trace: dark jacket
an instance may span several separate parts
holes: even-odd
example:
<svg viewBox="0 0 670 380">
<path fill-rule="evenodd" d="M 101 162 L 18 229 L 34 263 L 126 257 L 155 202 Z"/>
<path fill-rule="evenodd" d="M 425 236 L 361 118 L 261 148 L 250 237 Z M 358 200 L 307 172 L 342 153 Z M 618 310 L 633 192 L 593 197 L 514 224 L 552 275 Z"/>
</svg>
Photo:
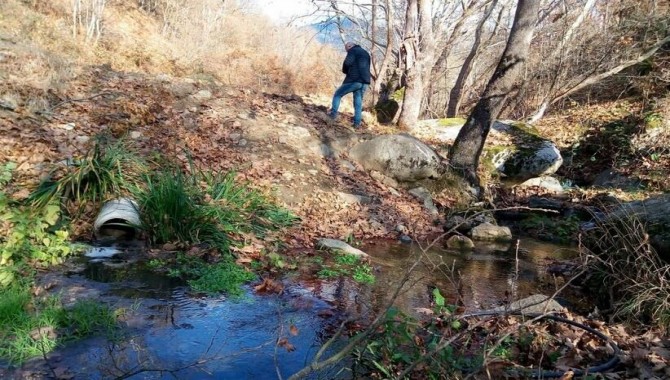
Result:
<svg viewBox="0 0 670 380">
<path fill-rule="evenodd" d="M 346 76 L 343 83 L 359 82 L 367 84 L 370 84 L 371 79 L 370 70 L 370 54 L 357 44 L 348 51 L 342 67 L 342 71 Z"/>
</svg>

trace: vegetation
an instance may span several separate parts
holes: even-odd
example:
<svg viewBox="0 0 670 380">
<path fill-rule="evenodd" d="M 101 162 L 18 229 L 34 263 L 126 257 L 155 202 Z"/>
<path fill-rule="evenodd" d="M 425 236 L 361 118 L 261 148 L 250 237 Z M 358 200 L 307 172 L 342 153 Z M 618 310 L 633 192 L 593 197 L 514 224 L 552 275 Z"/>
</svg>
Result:
<svg viewBox="0 0 670 380">
<path fill-rule="evenodd" d="M 4 187 L 11 181 L 11 171 L 15 168 L 13 164 L 9 163 L 0 169 L 0 217 L 4 221 L 0 228 L 0 288 L 8 286 L 17 279 L 30 274 L 31 266 L 35 265 L 42 267 L 59 264 L 67 257 L 77 252 L 76 247 L 70 242 L 68 230 L 60 222 L 61 213 L 59 205 L 53 204 L 47 204 L 44 208 L 35 209 L 10 199 L 4 192 Z"/>
<path fill-rule="evenodd" d="M 667 331 L 670 327 L 670 263 L 662 259 L 649 240 L 648 226 L 632 213 L 611 214 L 606 220 L 602 220 L 589 234 L 583 252 L 585 259 L 592 271 L 591 275 L 586 281 L 586 287 L 597 292 L 605 309 L 611 309 L 614 317 L 634 323 L 658 327 Z"/>
<path fill-rule="evenodd" d="M 116 317 L 111 309 L 93 300 L 78 301 L 73 307 L 65 308 L 57 297 L 35 298 L 31 295 L 30 288 L 24 283 L 11 286 L 0 289 L 0 356 L 14 364 L 19 364 L 30 358 L 45 355 L 61 344 L 88 336 L 96 332 L 113 333 L 116 325 Z"/>
<path fill-rule="evenodd" d="M 146 170 L 146 165 L 130 148 L 123 139 L 112 142 L 108 141 L 109 137 L 100 135 L 85 156 L 72 162 L 65 162 L 65 168 L 57 168 L 55 172 L 63 171 L 59 178 L 53 179 L 53 172 L 47 180 L 41 182 L 39 187 L 29 196 L 29 202 L 39 208 L 62 201 L 73 201 L 80 205 L 89 202 L 99 204 L 111 196 L 118 196 L 128 191 L 133 186 L 138 184 L 141 176 Z"/>
<path fill-rule="evenodd" d="M 349 276 L 359 283 L 370 284 L 374 283 L 375 279 L 370 264 L 362 260 L 357 256 L 349 254 L 336 253 L 332 264 L 324 265 L 321 270 L 318 271 L 317 276 L 324 278 L 328 278 L 344 276 Z"/>
</svg>

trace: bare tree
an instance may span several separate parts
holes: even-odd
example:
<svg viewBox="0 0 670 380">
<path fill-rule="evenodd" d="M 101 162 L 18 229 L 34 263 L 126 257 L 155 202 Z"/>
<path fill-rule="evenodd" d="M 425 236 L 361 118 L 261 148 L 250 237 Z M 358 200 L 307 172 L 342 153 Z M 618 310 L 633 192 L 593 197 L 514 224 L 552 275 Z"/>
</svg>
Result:
<svg viewBox="0 0 670 380">
<path fill-rule="evenodd" d="M 446 117 L 456 117 L 460 108 L 461 99 L 465 85 L 474 64 L 475 59 L 481 48 L 481 41 L 485 23 L 489 18 L 498 2 L 499 1 L 495 0 L 490 2 L 484 11 L 484 15 L 480 19 L 475 30 L 474 39 L 471 48 L 462 65 L 456 80 L 450 92 Z M 499 18 L 501 17 L 504 9 L 500 9 Z M 500 20 L 499 19 L 495 26 L 499 25 Z M 491 34 L 495 34 L 494 30 Z"/>
<path fill-rule="evenodd" d="M 449 153 L 449 159 L 451 167 L 464 177 L 468 183 L 474 187 L 481 196 L 480 185 L 477 170 L 481 153 L 486 139 L 493 123 L 496 119 L 508 99 L 514 92 L 517 86 L 517 80 L 520 76 L 527 58 L 534 29 L 538 19 L 539 2 L 534 0 L 518 0 L 514 21 L 506 47 L 493 75 L 480 99 L 464 125 L 461 129 Z"/>
</svg>

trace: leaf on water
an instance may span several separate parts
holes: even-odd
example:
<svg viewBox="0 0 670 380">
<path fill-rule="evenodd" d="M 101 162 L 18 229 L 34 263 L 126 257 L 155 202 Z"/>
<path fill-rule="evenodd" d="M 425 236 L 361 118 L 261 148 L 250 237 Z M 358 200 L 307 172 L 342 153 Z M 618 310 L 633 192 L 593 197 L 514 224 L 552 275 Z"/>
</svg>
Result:
<svg viewBox="0 0 670 380">
<path fill-rule="evenodd" d="M 284 348 L 287 352 L 291 352 L 296 350 L 295 346 L 288 342 L 289 341 L 285 338 L 282 338 L 278 340 L 277 345 Z"/>
<path fill-rule="evenodd" d="M 291 335 L 296 336 L 299 334 L 299 331 L 297 327 L 296 326 L 292 324 L 289 329 Z"/>
<path fill-rule="evenodd" d="M 254 288 L 257 293 L 278 293 L 278 294 L 282 293 L 284 288 L 282 284 L 273 280 L 269 278 L 264 278 L 262 283 L 258 285 Z"/>
</svg>

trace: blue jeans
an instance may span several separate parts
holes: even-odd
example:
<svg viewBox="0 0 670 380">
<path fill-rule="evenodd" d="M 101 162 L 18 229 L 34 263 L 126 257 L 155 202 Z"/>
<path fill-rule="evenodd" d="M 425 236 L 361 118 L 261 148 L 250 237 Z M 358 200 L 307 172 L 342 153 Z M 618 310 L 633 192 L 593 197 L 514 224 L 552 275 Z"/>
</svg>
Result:
<svg viewBox="0 0 670 380">
<path fill-rule="evenodd" d="M 337 117 L 338 111 L 340 104 L 341 98 L 348 93 L 353 93 L 354 117 L 354 126 L 360 126 L 362 117 L 362 110 L 363 96 L 368 86 L 367 84 L 359 82 L 352 82 L 348 83 L 343 83 L 335 92 L 333 96 L 331 110 L 329 115 L 333 119 Z"/>
</svg>

